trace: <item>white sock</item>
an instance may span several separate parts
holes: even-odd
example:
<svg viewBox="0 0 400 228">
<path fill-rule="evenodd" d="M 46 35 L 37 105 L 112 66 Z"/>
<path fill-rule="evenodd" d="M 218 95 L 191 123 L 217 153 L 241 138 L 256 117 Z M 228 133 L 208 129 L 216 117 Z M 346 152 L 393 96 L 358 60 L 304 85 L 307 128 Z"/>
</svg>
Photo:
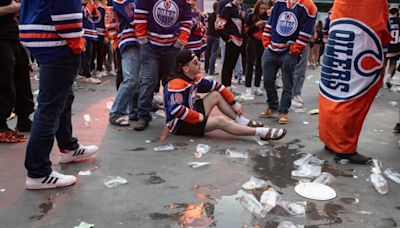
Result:
<svg viewBox="0 0 400 228">
<path fill-rule="evenodd" d="M 247 126 L 250 121 L 250 120 L 244 117 L 245 116 L 241 116 L 237 115 L 235 120 L 236 122 L 237 123 L 241 125 Z"/>
<path fill-rule="evenodd" d="M 269 132 L 269 128 L 262 127 L 259 127 L 255 128 L 256 130 L 255 136 L 264 137 L 265 137 L 265 135 Z"/>
</svg>

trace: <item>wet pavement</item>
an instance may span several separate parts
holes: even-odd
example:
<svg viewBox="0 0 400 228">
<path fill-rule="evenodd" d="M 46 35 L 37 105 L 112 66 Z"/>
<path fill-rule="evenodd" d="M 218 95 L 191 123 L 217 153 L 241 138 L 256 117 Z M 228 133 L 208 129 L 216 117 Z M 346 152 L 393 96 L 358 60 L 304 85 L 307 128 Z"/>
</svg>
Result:
<svg viewBox="0 0 400 228">
<path fill-rule="evenodd" d="M 293 112 L 289 114 L 288 134 L 283 140 L 260 146 L 252 137 L 236 137 L 218 131 L 208 134 L 203 138 L 175 136 L 168 135 L 164 142 L 163 119 L 157 116 L 146 131 L 136 132 L 130 127 L 125 128 L 109 125 L 107 104 L 115 94 L 114 77 L 105 77 L 101 85 L 88 85 L 78 81 L 75 86 L 76 96 L 73 108 L 74 133 L 82 144 L 97 144 L 100 148 L 96 157 L 83 162 L 58 166 L 56 146 L 51 155 L 55 170 L 78 176 L 78 183 L 64 189 L 32 191 L 24 190 L 25 172 L 23 165 L 26 143 L 0 144 L 0 228 L 27 227 L 75 227 L 82 221 L 93 224 L 97 227 L 136 227 L 163 228 L 186 227 L 215 227 L 228 228 L 259 227 L 274 228 L 283 220 L 307 227 L 367 227 L 388 228 L 400 226 L 400 185 L 389 180 L 389 194 L 379 195 L 367 180 L 370 173 L 368 166 L 334 164 L 330 154 L 324 150 L 318 138 L 318 115 L 308 115 L 308 111 L 317 108 L 318 70 L 308 70 L 303 92 L 305 103 L 304 112 Z M 358 152 L 377 158 L 382 161 L 384 168 L 390 167 L 400 170 L 400 155 L 397 135 L 391 132 L 398 117 L 397 107 L 393 107 L 393 101 L 398 101 L 399 94 L 385 89 L 380 92 L 367 117 L 359 142 Z M 254 216 L 241 205 L 238 193 L 242 185 L 252 176 L 270 181 L 273 187 L 287 200 L 307 201 L 306 214 L 301 216 L 292 216 L 279 206 L 270 211 L 264 219 Z M 290 177 L 294 162 L 303 153 L 311 153 L 326 161 L 322 170 L 333 174 L 336 178 L 331 187 L 338 193 L 335 199 L 327 201 L 316 201 L 303 198 L 294 192 L 294 187 L 302 180 Z M 275 127 L 279 126 L 276 119 L 257 119 L 258 113 L 265 107 L 265 95 L 252 101 L 244 102 L 247 116 Z M 247 160 L 233 160 L 225 157 L 226 148 L 249 153 Z M 129 182 L 108 189 L 103 182 L 109 176 L 120 176 Z M 198 143 L 210 144 L 211 150 L 199 158 L 195 157 L 195 148 Z M 162 146 L 172 142 L 175 149 L 171 151 L 154 151 L 154 147 Z M 193 169 L 186 163 L 193 162 L 211 162 L 208 166 Z M 91 122 L 85 122 L 84 114 L 90 114 Z M 89 171 L 91 175 L 78 175 L 78 171 Z M 34 91 L 37 87 L 37 80 L 32 80 Z M 15 125 L 15 119 L 9 122 L 11 127 Z M 259 199 L 261 191 L 253 194 Z M 245 91 L 241 84 L 238 89 Z"/>
</svg>

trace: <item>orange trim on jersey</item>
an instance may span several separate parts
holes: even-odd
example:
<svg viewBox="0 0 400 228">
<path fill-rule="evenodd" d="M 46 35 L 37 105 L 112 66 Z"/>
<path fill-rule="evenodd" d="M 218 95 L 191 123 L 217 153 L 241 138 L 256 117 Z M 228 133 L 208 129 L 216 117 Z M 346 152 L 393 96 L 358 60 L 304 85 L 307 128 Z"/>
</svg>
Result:
<svg viewBox="0 0 400 228">
<path fill-rule="evenodd" d="M 304 6 L 307 10 L 310 16 L 314 16 L 313 17 L 317 15 L 318 9 L 315 4 L 314 4 L 312 0 L 300 0 L 299 3 L 300 4 Z"/>
<path fill-rule="evenodd" d="M 153 41 L 160 43 L 170 43 L 175 41 L 177 39 L 175 38 L 159 38 L 149 35 L 148 34 L 148 38 Z"/>
<path fill-rule="evenodd" d="M 181 29 L 178 36 L 178 40 L 182 42 L 184 44 L 186 44 L 188 41 L 190 34 L 189 32 L 182 30 Z"/>
<path fill-rule="evenodd" d="M 182 79 L 178 78 L 177 78 L 173 80 L 171 80 L 168 84 L 168 89 L 173 90 L 182 90 L 186 88 L 186 87 L 190 85 L 190 83 Z"/>
<path fill-rule="evenodd" d="M 140 23 L 136 23 L 138 24 L 135 24 L 135 33 L 138 38 L 142 37 L 146 37 L 147 36 L 148 26 L 147 24 Z"/>
<path fill-rule="evenodd" d="M 59 38 L 61 37 L 57 34 L 53 33 L 20 33 L 20 38 L 25 39 L 52 39 Z"/>
<path fill-rule="evenodd" d="M 78 23 L 65 24 L 61 24 L 55 25 L 56 30 L 67 30 L 71 29 L 82 28 L 83 23 L 81 22 L 76 22 Z"/>
</svg>

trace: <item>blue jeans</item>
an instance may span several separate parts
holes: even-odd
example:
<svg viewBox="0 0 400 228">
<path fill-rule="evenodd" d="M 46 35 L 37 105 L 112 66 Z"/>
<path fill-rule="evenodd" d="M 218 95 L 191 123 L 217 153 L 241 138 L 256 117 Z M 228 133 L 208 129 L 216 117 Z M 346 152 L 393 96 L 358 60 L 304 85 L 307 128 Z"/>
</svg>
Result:
<svg viewBox="0 0 400 228">
<path fill-rule="evenodd" d="M 112 118 L 116 118 L 125 115 L 129 113 L 132 117 L 136 115 L 137 109 L 137 99 L 133 100 L 134 96 L 138 97 L 139 89 L 140 60 L 140 50 L 138 46 L 129 46 L 125 47 L 122 53 L 122 68 L 123 80 L 118 88 L 118 92 L 115 99 L 109 115 Z"/>
<path fill-rule="evenodd" d="M 25 166 L 28 172 L 28 176 L 32 178 L 38 178 L 48 176 L 52 171 L 49 155 L 52 149 L 55 137 L 56 137 L 59 149 L 76 150 L 79 146 L 76 138 L 72 137 L 71 108 L 74 98 L 74 94 L 72 88 L 73 83 L 78 73 L 80 62 L 80 56 L 71 54 L 61 59 L 55 60 L 52 63 L 40 64 L 39 77 L 40 77 L 39 84 L 38 106 L 35 113 L 29 141 L 27 146 L 25 162 Z"/>
<path fill-rule="evenodd" d="M 204 67 L 206 72 L 215 73 L 215 66 L 219 44 L 219 37 L 209 36 L 207 38 L 207 47 L 205 57 L 205 67 Z"/>
<path fill-rule="evenodd" d="M 301 95 L 301 91 L 304 83 L 306 70 L 307 64 L 309 58 L 310 52 L 310 45 L 307 45 L 301 56 L 299 61 L 295 68 L 294 75 L 293 95 L 294 96 L 299 96 Z"/>
<path fill-rule="evenodd" d="M 294 71 L 296 64 L 297 64 L 298 56 L 293 56 L 288 52 L 281 53 L 273 52 L 268 48 L 264 50 L 262 58 L 262 65 L 264 80 L 264 86 L 266 90 L 267 94 L 267 102 L 270 109 L 278 110 L 279 113 L 288 113 L 291 103 L 293 85 Z M 276 75 L 279 68 L 281 68 L 282 74 L 283 88 L 280 103 L 278 99 L 277 90 L 275 85 Z"/>
<path fill-rule="evenodd" d="M 138 104 L 138 116 L 139 120 L 143 120 L 148 122 L 152 120 L 151 114 L 150 113 L 152 109 L 153 92 L 157 83 L 159 72 L 162 79 L 164 80 L 172 75 L 175 69 L 175 62 L 176 56 L 179 50 L 172 46 L 168 47 L 157 47 L 150 44 L 145 45 L 141 46 L 140 55 L 140 63 L 141 67 L 140 80 L 140 88 Z"/>
</svg>

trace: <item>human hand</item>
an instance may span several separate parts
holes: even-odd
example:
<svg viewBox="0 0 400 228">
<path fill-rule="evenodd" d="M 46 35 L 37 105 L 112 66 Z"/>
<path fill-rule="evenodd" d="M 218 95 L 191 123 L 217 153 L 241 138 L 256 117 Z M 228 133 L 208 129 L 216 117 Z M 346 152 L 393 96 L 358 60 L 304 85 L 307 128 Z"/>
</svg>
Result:
<svg viewBox="0 0 400 228">
<path fill-rule="evenodd" d="M 201 113 L 199 113 L 199 123 L 203 122 L 204 120 L 204 115 Z"/>
<path fill-rule="evenodd" d="M 10 4 L 8 6 L 10 10 L 10 13 L 15 14 L 19 13 L 20 8 L 21 4 L 22 3 L 15 1 L 17 0 L 12 0 Z"/>
<path fill-rule="evenodd" d="M 265 22 L 261 20 L 255 23 L 256 27 L 257 27 L 261 28 L 265 26 Z"/>
<path fill-rule="evenodd" d="M 236 102 L 232 107 L 235 113 L 240 116 L 243 115 L 244 111 L 244 109 L 242 105 L 240 103 Z"/>
</svg>

